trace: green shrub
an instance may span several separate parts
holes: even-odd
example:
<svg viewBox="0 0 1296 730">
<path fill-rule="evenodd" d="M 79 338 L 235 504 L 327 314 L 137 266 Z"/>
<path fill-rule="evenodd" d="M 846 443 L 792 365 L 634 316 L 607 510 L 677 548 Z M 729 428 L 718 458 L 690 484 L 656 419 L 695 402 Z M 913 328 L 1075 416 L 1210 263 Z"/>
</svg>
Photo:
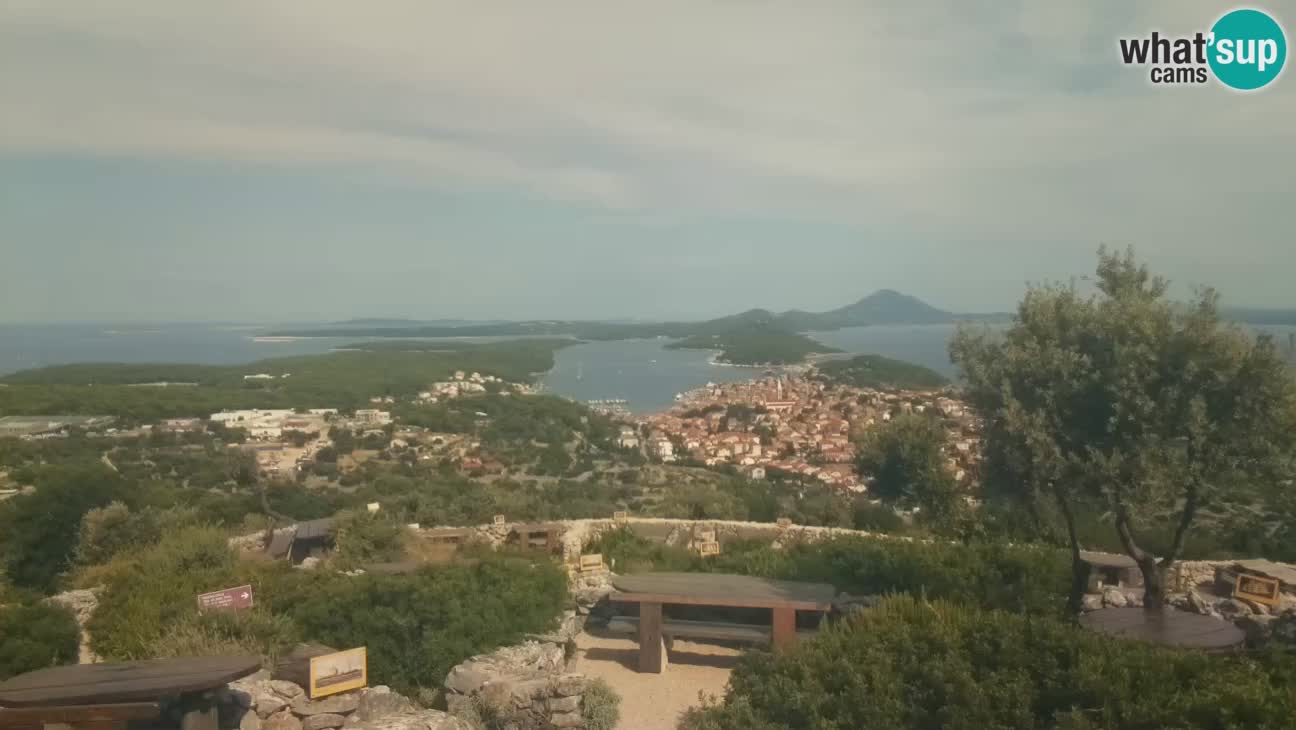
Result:
<svg viewBox="0 0 1296 730">
<path fill-rule="evenodd" d="M 300 641 L 296 624 L 286 617 L 273 615 L 264 609 L 257 608 L 251 611 L 186 614 L 170 625 L 166 632 L 153 638 L 148 644 L 146 655 L 150 657 L 176 657 L 248 654 L 261 656 L 265 666 L 272 666 L 280 651 Z"/>
<path fill-rule="evenodd" d="M 603 679 L 592 680 L 587 686 L 583 698 L 581 712 L 587 730 L 615 730 L 620 717 L 619 707 L 621 699 Z"/>
<path fill-rule="evenodd" d="M 366 512 L 349 512 L 340 516 L 336 522 L 335 557 L 342 566 L 362 566 L 366 564 L 397 561 L 404 556 L 408 533 L 407 528 L 383 516 Z"/>
<path fill-rule="evenodd" d="M 225 535 L 213 528 L 194 528 L 169 534 L 156 546 L 134 558 L 121 561 L 110 574 L 96 611 L 88 625 L 94 650 L 105 658 L 119 660 L 150 658 L 159 640 L 178 623 L 197 614 L 196 599 L 198 594 L 238 585 L 242 582 L 237 559 L 229 547 Z"/>
<path fill-rule="evenodd" d="M 11 604 L 0 606 L 0 680 L 30 671 L 68 663 L 75 663 L 78 659 L 80 630 L 72 613 L 64 607 L 42 603 Z M 17 596 L 10 596 L 5 600 L 12 600 Z"/>
<path fill-rule="evenodd" d="M 549 629 L 567 601 L 566 576 L 555 564 L 493 558 L 472 566 L 455 565 L 425 568 L 411 575 L 364 575 L 351 577 L 320 571 L 296 571 L 269 584 L 260 595 L 275 611 L 293 618 L 304 638 L 340 648 L 367 646 L 372 680 L 411 694 L 419 687 L 439 685 L 450 668 L 470 656 L 518 641 L 526 634 Z"/>
<path fill-rule="evenodd" d="M 692 712 L 679 726 L 685 730 L 740 730 L 783 728 L 794 730 L 944 728 L 954 730 L 1067 728 L 1071 730 L 1185 728 L 1232 730 L 1292 727 L 1296 698 L 1291 689 L 1257 662 L 1243 657 L 1204 655 L 1103 638 L 1057 621 L 898 596 L 823 632 L 794 651 L 780 654 L 757 652 L 744 657 L 731 677 L 729 694 L 723 703 Z"/>
<path fill-rule="evenodd" d="M 961 544 L 882 537 L 846 536 L 819 542 L 795 544 L 778 549 L 759 541 L 726 542 L 721 555 L 705 559 L 681 547 L 667 546 L 638 537 L 627 527 L 604 534 L 584 550 L 603 554 L 606 560 L 614 560 L 618 573 L 658 570 L 735 573 L 780 579 L 830 583 L 839 590 L 855 594 L 908 593 L 962 602 L 969 605 L 1049 615 L 1062 615 L 1069 586 L 1069 559 L 1065 552 L 1054 548 L 986 543 Z"/>
</svg>

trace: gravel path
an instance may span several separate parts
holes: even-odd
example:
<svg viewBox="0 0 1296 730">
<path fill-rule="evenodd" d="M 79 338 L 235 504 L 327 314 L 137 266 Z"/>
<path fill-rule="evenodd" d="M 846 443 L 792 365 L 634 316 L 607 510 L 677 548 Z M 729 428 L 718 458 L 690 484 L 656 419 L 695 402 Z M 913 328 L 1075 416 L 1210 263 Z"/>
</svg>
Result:
<svg viewBox="0 0 1296 730">
<path fill-rule="evenodd" d="M 604 679 L 621 698 L 620 730 L 674 730 L 681 713 L 699 703 L 699 693 L 719 697 L 723 695 L 730 672 L 741 650 L 720 646 L 677 640 L 670 654 L 665 672 L 661 674 L 641 674 L 636 671 L 638 648 L 633 638 L 607 638 L 583 633 L 577 637 L 578 657 L 573 671 Z"/>
</svg>

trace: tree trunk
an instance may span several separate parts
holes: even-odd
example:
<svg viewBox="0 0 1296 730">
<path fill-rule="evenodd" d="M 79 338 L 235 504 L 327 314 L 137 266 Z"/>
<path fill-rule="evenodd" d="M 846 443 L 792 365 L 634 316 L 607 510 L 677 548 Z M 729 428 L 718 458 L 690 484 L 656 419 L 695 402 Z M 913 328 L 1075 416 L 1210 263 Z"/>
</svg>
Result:
<svg viewBox="0 0 1296 730">
<path fill-rule="evenodd" d="M 1150 556 L 1137 562 L 1144 581 L 1144 609 L 1150 611 L 1159 611 L 1164 609 L 1166 593 L 1166 569 L 1159 561 Z"/>
<path fill-rule="evenodd" d="M 1073 515 L 1066 497 L 1058 490 L 1053 491 L 1066 525 L 1072 562 L 1072 583 L 1068 603 L 1068 611 L 1071 616 L 1079 616 L 1083 608 L 1083 597 L 1087 587 L 1088 567 L 1081 559 L 1081 549 Z"/>
</svg>

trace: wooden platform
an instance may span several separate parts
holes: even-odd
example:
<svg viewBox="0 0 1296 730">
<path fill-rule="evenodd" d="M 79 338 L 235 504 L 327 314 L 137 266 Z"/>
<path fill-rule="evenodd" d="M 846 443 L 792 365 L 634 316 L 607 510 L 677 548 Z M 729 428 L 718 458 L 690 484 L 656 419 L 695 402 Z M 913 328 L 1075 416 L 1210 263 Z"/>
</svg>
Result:
<svg viewBox="0 0 1296 730">
<path fill-rule="evenodd" d="M 72 665 L 26 673 L 0 683 L 0 707 L 10 708 L 103 705 L 115 703 L 152 702 L 164 697 L 213 689 L 256 672 L 261 667 L 260 658 L 249 656 L 164 659 L 134 662 Z"/>
<path fill-rule="evenodd" d="M 1173 647 L 1211 651 L 1226 651 L 1241 645 L 1245 638 L 1244 632 L 1230 622 L 1216 618 L 1167 608 L 1161 611 L 1148 611 L 1142 608 L 1106 608 L 1083 614 L 1079 623 L 1089 630 L 1116 637 L 1144 641 Z"/>
</svg>

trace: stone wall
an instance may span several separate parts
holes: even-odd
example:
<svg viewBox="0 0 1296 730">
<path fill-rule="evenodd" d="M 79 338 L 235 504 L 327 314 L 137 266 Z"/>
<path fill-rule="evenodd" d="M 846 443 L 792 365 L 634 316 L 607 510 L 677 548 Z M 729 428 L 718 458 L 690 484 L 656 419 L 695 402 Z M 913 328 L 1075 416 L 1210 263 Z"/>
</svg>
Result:
<svg viewBox="0 0 1296 730">
<path fill-rule="evenodd" d="M 302 687 L 292 682 L 270 678 L 270 673 L 264 670 L 247 678 L 230 683 L 217 697 L 218 723 L 223 730 L 326 730 L 332 728 L 345 728 L 349 730 L 472 730 L 467 723 L 444 712 L 418 708 L 414 702 L 384 686 L 373 687 L 310 700 Z"/>
<path fill-rule="evenodd" d="M 490 716 L 503 726 L 520 730 L 546 730 L 550 728 L 585 728 L 586 693 L 590 686 L 589 680 L 581 674 L 568 671 L 567 643 L 582 630 L 583 619 L 570 612 L 554 634 L 533 637 L 520 645 L 505 647 L 489 653 L 473 657 L 452 669 L 445 679 L 446 705 L 452 715 L 467 717 Z"/>
</svg>

